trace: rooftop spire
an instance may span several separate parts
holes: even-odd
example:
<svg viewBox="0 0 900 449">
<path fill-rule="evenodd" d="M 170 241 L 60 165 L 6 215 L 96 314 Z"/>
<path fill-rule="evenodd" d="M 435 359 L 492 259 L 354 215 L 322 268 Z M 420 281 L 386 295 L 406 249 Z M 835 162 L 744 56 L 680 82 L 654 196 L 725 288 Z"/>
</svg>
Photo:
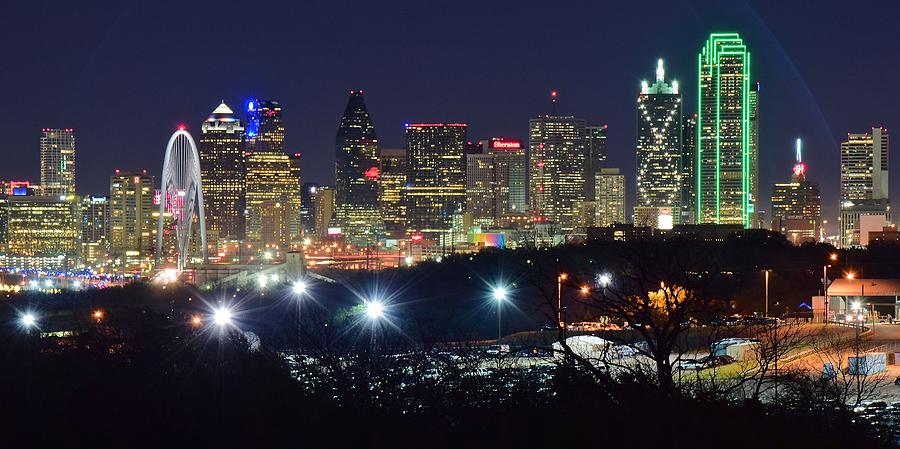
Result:
<svg viewBox="0 0 900 449">
<path fill-rule="evenodd" d="M 663 82 L 665 77 L 664 62 L 662 58 L 658 59 L 658 60 L 656 72 L 656 81 L 659 82 Z"/>
<path fill-rule="evenodd" d="M 805 172 L 806 168 L 804 163 L 802 161 L 802 140 L 797 137 L 796 142 L 795 154 L 796 162 L 793 168 L 793 173 L 792 180 L 805 180 Z"/>
<path fill-rule="evenodd" d="M 557 107 L 558 93 L 556 90 L 552 90 L 550 94 L 551 100 L 551 111 L 550 115 L 552 116 L 556 116 L 557 114 Z"/>
</svg>

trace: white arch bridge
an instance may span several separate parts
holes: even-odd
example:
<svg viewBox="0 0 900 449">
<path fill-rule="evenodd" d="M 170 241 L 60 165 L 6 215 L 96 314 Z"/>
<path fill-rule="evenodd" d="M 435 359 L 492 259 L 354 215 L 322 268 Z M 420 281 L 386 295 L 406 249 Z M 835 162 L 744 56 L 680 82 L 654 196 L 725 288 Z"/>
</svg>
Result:
<svg viewBox="0 0 900 449">
<path fill-rule="evenodd" d="M 199 226 L 200 243 L 199 247 L 204 263 L 207 259 L 207 247 L 205 219 L 198 150 L 193 138 L 182 126 L 168 140 L 162 172 L 158 223 L 157 227 L 156 264 L 158 268 L 163 255 L 164 227 L 169 226 L 174 230 L 176 241 L 177 270 L 183 270 L 190 250 L 192 225 L 196 216 Z M 166 223 L 167 213 L 171 214 L 171 223 Z"/>
</svg>

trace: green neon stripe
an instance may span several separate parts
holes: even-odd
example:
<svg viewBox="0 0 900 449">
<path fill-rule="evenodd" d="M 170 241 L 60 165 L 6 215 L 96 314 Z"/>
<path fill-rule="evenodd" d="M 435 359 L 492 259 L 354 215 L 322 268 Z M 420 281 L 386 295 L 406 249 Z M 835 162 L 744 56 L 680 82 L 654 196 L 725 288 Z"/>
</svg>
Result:
<svg viewBox="0 0 900 449">
<path fill-rule="evenodd" d="M 720 136 L 721 121 L 720 114 L 721 106 L 720 89 L 721 85 L 720 60 L 717 53 L 713 65 L 715 69 L 716 89 L 716 98 L 715 109 L 716 113 L 715 128 L 715 138 L 716 142 L 715 149 L 715 160 L 716 164 L 715 179 L 715 196 L 716 200 L 715 221 L 716 225 L 720 223 L 720 212 L 721 202 L 720 193 L 721 187 L 720 183 L 721 165 L 721 155 Z"/>
<path fill-rule="evenodd" d="M 695 174 L 696 192 L 695 204 L 696 222 L 698 224 L 702 223 L 702 198 L 701 194 L 702 164 L 702 97 L 701 93 L 702 79 L 702 65 L 703 55 L 707 52 L 703 49 L 698 56 L 698 71 L 697 106 L 698 116 L 695 124 L 696 156 Z"/>
</svg>

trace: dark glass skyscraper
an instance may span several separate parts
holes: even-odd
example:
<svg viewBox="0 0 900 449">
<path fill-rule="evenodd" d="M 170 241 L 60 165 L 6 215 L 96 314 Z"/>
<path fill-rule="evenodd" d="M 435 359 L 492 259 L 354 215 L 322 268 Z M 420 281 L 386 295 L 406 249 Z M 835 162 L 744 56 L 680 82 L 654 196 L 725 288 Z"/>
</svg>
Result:
<svg viewBox="0 0 900 449">
<path fill-rule="evenodd" d="M 309 182 L 303 184 L 301 192 L 300 222 L 303 230 L 303 235 L 308 237 L 315 236 L 315 218 L 316 214 L 314 200 L 316 194 L 320 186 L 316 183 Z"/>
<path fill-rule="evenodd" d="M 697 118 L 697 114 L 684 114 L 682 118 L 682 138 L 681 161 L 681 178 L 682 182 L 681 191 L 681 224 L 693 224 L 696 218 L 695 208 L 696 198 L 696 179 L 695 174 Z"/>
<path fill-rule="evenodd" d="M 585 143 L 586 154 L 585 163 L 585 185 L 586 191 L 585 198 L 590 199 L 595 198 L 595 191 L 596 175 L 605 164 L 607 159 L 607 125 L 599 126 L 586 126 Z"/>
<path fill-rule="evenodd" d="M 211 243 L 226 240 L 243 240 L 245 236 L 245 222 L 244 217 L 246 205 L 244 139 L 244 128 L 232 111 L 223 101 L 202 125 L 198 147 L 206 224 Z"/>
<path fill-rule="evenodd" d="M 380 173 L 377 147 L 378 141 L 374 126 L 365 103 L 362 90 L 350 91 L 350 96 L 336 136 L 336 163 L 335 167 L 336 189 L 336 210 L 337 220 L 346 239 L 363 246 L 384 234 L 384 228 L 378 206 L 378 182 Z"/>
</svg>

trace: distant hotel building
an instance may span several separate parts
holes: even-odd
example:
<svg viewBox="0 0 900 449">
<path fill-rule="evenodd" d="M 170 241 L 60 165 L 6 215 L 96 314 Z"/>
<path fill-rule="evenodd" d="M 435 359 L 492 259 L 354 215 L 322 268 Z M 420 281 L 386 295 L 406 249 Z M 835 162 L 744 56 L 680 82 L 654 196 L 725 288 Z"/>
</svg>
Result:
<svg viewBox="0 0 900 449">
<path fill-rule="evenodd" d="M 794 245 L 818 241 L 821 236 L 821 198 L 819 186 L 806 179 L 806 166 L 802 161 L 801 141 L 797 138 L 796 159 L 790 183 L 775 183 L 772 192 L 772 230 L 783 233 Z"/>
<path fill-rule="evenodd" d="M 42 195 L 53 196 L 75 195 L 75 138 L 73 129 L 48 129 L 42 129 L 42 135 L 40 141 L 40 189 Z"/>
<path fill-rule="evenodd" d="M 523 141 L 496 137 L 491 139 L 481 141 L 482 153 L 467 155 L 467 165 L 466 212 L 471 214 L 475 225 L 486 227 L 500 227 L 502 223 L 517 215 L 524 214 L 527 208 L 525 199 L 526 191 L 526 160 Z"/>
<path fill-rule="evenodd" d="M 350 91 L 350 96 L 339 126 L 336 137 L 335 180 L 337 221 L 346 239 L 359 246 L 364 246 L 384 237 L 385 230 L 378 202 L 378 182 L 380 175 L 378 156 L 378 141 L 374 126 L 365 103 L 362 90 Z"/>
<path fill-rule="evenodd" d="M 439 124 L 407 124 L 405 128 L 407 151 L 407 185 L 405 190 L 408 233 L 421 233 L 427 240 L 437 240 L 447 247 L 452 243 L 452 233 L 455 214 L 461 217 L 465 204 L 466 187 L 465 158 L 467 138 L 467 125 L 459 123 Z"/>
<path fill-rule="evenodd" d="M 846 141 L 841 144 L 841 164 L 840 245 L 844 248 L 868 245 L 868 232 L 881 230 L 885 226 L 889 226 L 892 221 L 888 189 L 888 174 L 889 136 L 886 128 L 874 127 L 870 132 L 859 134 L 849 133 Z"/>
<path fill-rule="evenodd" d="M 596 176 L 596 217 L 594 223 L 595 226 L 604 227 L 616 224 L 626 223 L 625 208 L 625 177 L 620 172 L 618 168 L 603 168 Z"/>
<path fill-rule="evenodd" d="M 715 33 L 710 36 L 698 57 L 699 70 L 696 168 L 697 186 L 696 203 L 697 223 L 736 224 L 751 227 L 756 221 L 757 192 L 758 86 L 752 84 L 750 78 L 750 54 L 740 36 L 734 33 Z"/>
<path fill-rule="evenodd" d="M 387 236 L 394 239 L 403 238 L 406 232 L 406 207 L 403 194 L 406 184 L 406 149 L 379 149 L 379 158 L 380 176 L 378 182 L 378 200 L 381 213 L 385 226 L 385 231 Z"/>
<path fill-rule="evenodd" d="M 524 143 L 520 140 L 495 137 L 483 142 L 486 151 L 493 156 L 495 169 L 495 189 L 496 216 L 500 219 L 525 213 L 527 209 L 526 195 L 527 191 L 527 163 Z M 603 163 L 605 159 L 605 125 L 602 132 L 595 136 L 593 143 L 598 162 Z"/>
<path fill-rule="evenodd" d="M 154 258 L 156 239 L 159 198 L 155 189 L 155 179 L 145 171 L 139 172 L 121 172 L 117 170 L 110 180 L 109 211 L 109 230 L 110 256 L 117 262 L 117 266 L 127 271 L 137 271 L 149 267 Z"/>
<path fill-rule="evenodd" d="M 208 241 L 217 244 L 226 241 L 242 241 L 245 237 L 245 214 L 246 204 L 245 179 L 244 128 L 231 109 L 223 102 L 212 113 L 202 125 L 198 148 Z"/>
<path fill-rule="evenodd" d="M 657 66 L 655 83 L 651 85 L 644 81 L 637 102 L 637 175 L 636 179 L 637 191 L 637 199 L 634 211 L 634 222 L 636 226 L 671 229 L 673 225 L 680 222 L 681 214 L 682 176 L 681 164 L 682 158 L 682 101 L 677 82 L 666 83 L 663 60 L 659 59 Z"/>
<path fill-rule="evenodd" d="M 531 206 L 538 221 L 549 221 L 559 224 L 563 233 L 572 233 L 580 225 L 578 210 L 585 198 L 586 132 L 586 121 L 570 116 L 557 116 L 556 111 L 557 92 L 551 93 L 553 108 L 551 114 L 529 120 L 529 157 Z"/>
</svg>

